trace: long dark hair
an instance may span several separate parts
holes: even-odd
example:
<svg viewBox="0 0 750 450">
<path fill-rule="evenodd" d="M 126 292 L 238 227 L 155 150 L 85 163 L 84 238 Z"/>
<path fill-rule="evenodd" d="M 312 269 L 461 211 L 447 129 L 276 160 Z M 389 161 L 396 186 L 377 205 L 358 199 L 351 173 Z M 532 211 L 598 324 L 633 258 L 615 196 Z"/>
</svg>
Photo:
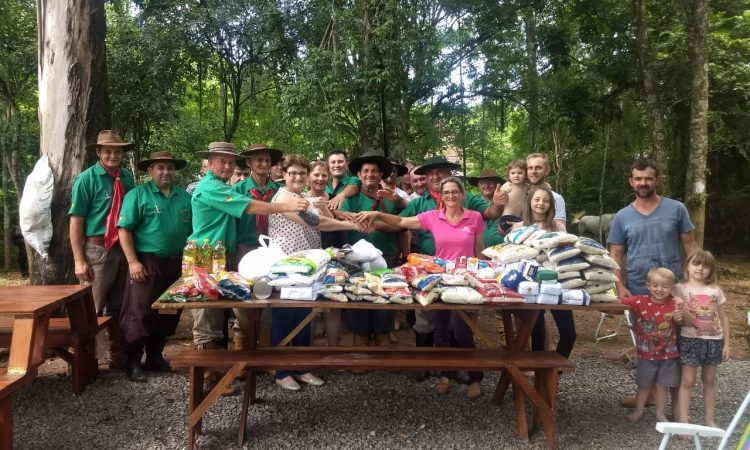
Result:
<svg viewBox="0 0 750 450">
<path fill-rule="evenodd" d="M 551 190 L 545 186 L 541 185 L 537 185 L 531 187 L 526 197 L 526 203 L 523 212 L 523 223 L 527 226 L 535 223 L 531 206 L 531 201 L 535 193 L 539 191 L 543 191 L 547 194 L 550 201 L 550 207 L 542 221 L 542 226 L 545 230 L 552 231 L 556 231 L 555 216 L 556 215 L 554 198 Z"/>
</svg>

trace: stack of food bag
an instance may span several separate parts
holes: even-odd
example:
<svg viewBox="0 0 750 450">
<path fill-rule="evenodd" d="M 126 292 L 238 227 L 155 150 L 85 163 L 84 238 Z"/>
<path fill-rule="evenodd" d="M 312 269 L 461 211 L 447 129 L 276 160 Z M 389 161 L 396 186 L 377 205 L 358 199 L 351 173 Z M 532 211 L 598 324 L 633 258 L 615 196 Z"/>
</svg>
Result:
<svg viewBox="0 0 750 450">
<path fill-rule="evenodd" d="M 310 249 L 292 253 L 286 257 L 279 260 L 271 266 L 268 277 L 270 286 L 281 289 L 280 297 L 285 299 L 312 300 L 316 298 L 321 285 L 320 281 L 325 273 L 332 256 L 329 251 L 320 249 Z"/>
<path fill-rule="evenodd" d="M 525 296 L 527 302 L 552 304 L 554 295 L 558 296 L 558 302 L 569 302 L 569 304 L 587 304 L 589 297 L 591 302 L 613 302 L 617 299 L 614 289 L 615 276 L 611 270 L 619 268 L 616 262 L 608 256 L 608 251 L 595 240 L 577 236 L 564 232 L 546 232 L 533 225 L 514 230 L 507 234 L 504 243 L 487 248 L 482 252 L 488 257 L 504 263 L 506 267 L 501 279 L 504 286 L 515 289 Z M 542 279 L 538 279 L 534 265 L 551 271 L 542 274 Z M 524 281 L 538 283 L 535 289 L 529 282 L 521 285 Z M 585 291 L 586 295 L 568 291 Z"/>
<path fill-rule="evenodd" d="M 347 302 L 348 298 L 344 292 L 345 287 L 350 283 L 350 278 L 349 274 L 340 263 L 336 261 L 332 261 L 327 265 L 326 272 L 323 279 L 322 286 L 318 293 L 325 298 L 329 300 L 341 302 Z"/>
</svg>

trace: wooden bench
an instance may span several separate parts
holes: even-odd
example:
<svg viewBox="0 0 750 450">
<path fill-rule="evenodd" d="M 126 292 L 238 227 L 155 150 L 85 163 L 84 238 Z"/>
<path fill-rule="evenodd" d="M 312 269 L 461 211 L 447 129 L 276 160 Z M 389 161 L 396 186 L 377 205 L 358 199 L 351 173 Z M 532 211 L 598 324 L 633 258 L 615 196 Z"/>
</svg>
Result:
<svg viewBox="0 0 750 450">
<path fill-rule="evenodd" d="M 186 350 L 171 360 L 173 368 L 187 368 L 189 372 L 189 384 L 188 449 L 194 449 L 196 433 L 200 432 L 201 420 L 207 411 L 237 376 L 247 371 L 239 423 L 238 446 L 244 446 L 248 406 L 254 402 L 256 397 L 256 372 L 272 370 L 340 370 L 379 371 L 426 370 L 463 370 L 504 371 L 524 395 L 513 395 L 517 419 L 519 411 L 525 416 L 525 398 L 531 401 L 534 408 L 534 425 L 543 425 L 549 448 L 554 446 L 558 380 L 558 370 L 573 368 L 573 362 L 554 352 L 511 351 L 499 349 L 411 348 L 356 348 L 326 347 L 276 348 L 245 351 L 201 350 Z M 210 369 L 227 370 L 226 374 L 219 380 L 211 391 L 204 395 L 204 372 Z M 535 385 L 531 386 L 523 370 L 533 370 L 535 374 Z"/>
<path fill-rule="evenodd" d="M 13 417 L 12 408 L 13 400 L 12 395 L 16 393 L 20 388 L 30 383 L 35 378 L 35 373 L 31 372 L 22 375 L 12 375 L 5 373 L 0 374 L 0 448 L 4 449 L 8 448 L 12 448 L 13 440 Z"/>
<path fill-rule="evenodd" d="M 62 318 L 50 318 L 47 332 L 45 338 L 45 349 L 53 352 L 68 363 L 71 368 L 72 377 L 72 389 L 75 395 L 81 394 L 87 384 L 93 380 L 86 380 L 83 373 L 92 373 L 94 378 L 98 375 L 98 362 L 87 362 L 81 357 L 84 353 L 81 349 L 82 342 L 79 335 L 72 332 L 69 318 Z M 0 347 L 10 347 L 12 338 L 13 324 L 13 318 L 1 318 L 0 323 Z M 108 327 L 112 317 L 97 317 L 96 334 Z M 83 364 L 95 365 L 87 371 L 83 370 Z"/>
</svg>

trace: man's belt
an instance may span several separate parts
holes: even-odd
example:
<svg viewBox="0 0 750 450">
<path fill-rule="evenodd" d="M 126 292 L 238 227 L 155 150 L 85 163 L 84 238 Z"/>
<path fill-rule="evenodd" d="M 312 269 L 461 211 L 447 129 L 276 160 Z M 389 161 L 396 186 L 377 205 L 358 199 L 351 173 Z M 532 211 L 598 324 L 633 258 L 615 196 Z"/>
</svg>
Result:
<svg viewBox="0 0 750 450">
<path fill-rule="evenodd" d="M 104 246 L 104 235 L 99 235 L 97 236 L 86 236 L 85 238 L 85 242 L 94 244 Z"/>
</svg>

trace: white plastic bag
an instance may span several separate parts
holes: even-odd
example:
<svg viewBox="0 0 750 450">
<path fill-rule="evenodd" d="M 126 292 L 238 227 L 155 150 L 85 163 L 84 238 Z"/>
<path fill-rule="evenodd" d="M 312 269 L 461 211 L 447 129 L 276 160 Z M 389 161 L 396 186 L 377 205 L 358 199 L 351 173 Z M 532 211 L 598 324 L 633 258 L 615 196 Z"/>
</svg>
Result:
<svg viewBox="0 0 750 450">
<path fill-rule="evenodd" d="M 353 250 L 346 255 L 346 260 L 351 262 L 358 263 L 366 262 L 374 260 L 381 256 L 384 254 L 371 243 L 361 238 L 358 242 L 351 246 L 351 250 Z"/>
<path fill-rule="evenodd" d="M 268 275 L 269 270 L 274 263 L 287 256 L 279 246 L 271 241 L 269 237 L 265 235 L 260 235 L 258 239 L 260 247 L 247 253 L 242 259 L 238 266 L 238 272 L 244 277 L 255 281 Z"/>
<path fill-rule="evenodd" d="M 51 206 L 54 183 L 53 173 L 49 165 L 48 156 L 44 155 L 39 160 L 27 178 L 19 208 L 20 225 L 23 236 L 27 243 L 39 253 L 43 258 L 47 258 L 49 245 L 53 234 L 53 228 L 51 218 Z"/>
</svg>

